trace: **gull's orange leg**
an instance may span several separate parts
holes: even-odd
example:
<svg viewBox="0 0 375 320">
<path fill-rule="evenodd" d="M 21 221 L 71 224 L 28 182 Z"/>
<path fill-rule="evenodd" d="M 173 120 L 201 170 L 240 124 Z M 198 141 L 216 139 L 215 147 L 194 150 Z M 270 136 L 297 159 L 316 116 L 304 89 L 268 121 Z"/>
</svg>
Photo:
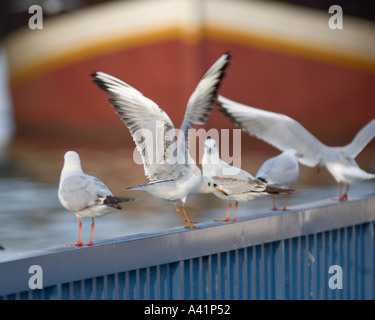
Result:
<svg viewBox="0 0 375 320">
<path fill-rule="evenodd" d="M 341 201 L 343 200 L 342 193 L 342 182 L 339 182 L 340 194 L 338 200 Z"/>
<path fill-rule="evenodd" d="M 175 206 L 176 212 L 180 214 L 182 218 L 186 221 L 185 217 L 184 216 L 180 210 L 177 205 L 177 203 L 175 203 Z"/>
<path fill-rule="evenodd" d="M 348 192 L 350 187 L 349 183 L 346 188 L 346 190 L 343 196 L 342 195 L 342 200 L 348 200 Z"/>
<path fill-rule="evenodd" d="M 284 206 L 282 210 L 283 211 L 287 211 L 286 205 L 287 199 L 287 194 L 284 194 Z"/>
<path fill-rule="evenodd" d="M 340 192 L 339 198 L 334 198 L 331 200 L 341 201 L 342 199 L 342 184 L 343 183 L 339 182 L 339 186 Z"/>
<path fill-rule="evenodd" d="M 185 226 L 185 228 L 200 228 L 192 224 L 191 220 L 188 218 L 185 208 L 185 202 L 183 202 L 182 209 L 183 212 L 185 216 L 185 220 L 187 223 Z"/>
<path fill-rule="evenodd" d="M 235 210 L 234 217 L 228 221 L 236 221 L 237 211 L 238 206 L 238 202 L 236 200 L 235 206 Z"/>
<path fill-rule="evenodd" d="M 78 216 L 79 228 L 79 233 L 78 242 L 75 244 L 69 244 L 66 246 L 82 246 L 81 236 L 82 226 L 81 218 L 79 217 Z"/>
<path fill-rule="evenodd" d="M 346 191 L 343 195 L 342 192 L 342 182 L 339 182 L 340 194 L 338 199 L 336 198 L 332 199 L 334 200 L 341 201 L 347 200 L 348 198 L 347 194 L 349 189 L 350 185 L 347 185 L 346 190 Z"/>
<path fill-rule="evenodd" d="M 93 243 L 93 239 L 94 223 L 94 218 L 92 218 L 91 229 L 91 231 L 90 242 L 85 244 L 81 244 L 84 246 L 91 246 Z"/>
<path fill-rule="evenodd" d="M 230 221 L 229 218 L 231 207 L 231 199 L 228 199 L 228 210 L 225 218 L 223 219 L 215 219 L 215 221 L 220 222 L 226 222 Z"/>
<path fill-rule="evenodd" d="M 177 205 L 177 203 L 175 203 L 175 206 L 176 212 L 180 214 L 181 216 L 185 221 L 185 222 L 189 222 L 188 221 L 185 217 L 180 210 Z M 192 223 L 197 223 L 194 221 L 189 221 Z"/>
</svg>

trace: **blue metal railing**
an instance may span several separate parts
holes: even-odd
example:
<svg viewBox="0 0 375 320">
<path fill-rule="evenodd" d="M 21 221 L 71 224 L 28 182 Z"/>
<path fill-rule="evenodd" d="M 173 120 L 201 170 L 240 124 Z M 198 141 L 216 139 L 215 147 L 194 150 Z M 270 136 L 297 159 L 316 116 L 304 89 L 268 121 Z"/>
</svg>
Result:
<svg viewBox="0 0 375 320">
<path fill-rule="evenodd" d="M 375 253 L 374 234 L 375 212 L 375 193 L 346 202 L 339 203 L 328 200 L 305 205 L 284 213 L 267 212 L 256 217 L 242 218 L 236 222 L 225 224 L 213 222 L 201 223 L 199 230 L 187 230 L 183 228 L 175 228 L 156 233 L 136 235 L 96 242 L 93 247 L 77 248 L 55 248 L 22 259 L 0 263 L 0 298 L 5 299 L 375 299 Z M 30 290 L 28 282 L 31 276 L 28 272 L 30 265 L 39 265 L 43 271 L 43 289 Z M 328 272 L 333 265 L 340 267 L 343 274 Z M 330 286 L 331 278 L 341 285 L 342 289 Z"/>
</svg>

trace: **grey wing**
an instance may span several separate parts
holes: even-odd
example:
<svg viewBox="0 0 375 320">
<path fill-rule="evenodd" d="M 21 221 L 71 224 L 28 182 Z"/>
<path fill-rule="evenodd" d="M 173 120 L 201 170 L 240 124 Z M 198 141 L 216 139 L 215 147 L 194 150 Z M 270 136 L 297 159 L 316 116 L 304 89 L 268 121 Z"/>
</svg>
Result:
<svg viewBox="0 0 375 320">
<path fill-rule="evenodd" d="M 93 206 L 98 204 L 107 196 L 112 196 L 111 192 L 105 184 L 100 180 L 95 177 L 83 174 L 69 177 L 64 180 L 60 188 L 59 192 L 65 203 L 68 209 L 72 211 L 77 212 L 85 208 Z"/>
<path fill-rule="evenodd" d="M 284 151 L 288 149 L 294 149 L 303 154 L 303 158 L 298 159 L 299 162 L 310 167 L 316 166 L 321 160 L 321 154 L 327 147 L 322 143 L 299 123 L 293 119 L 285 115 L 255 108 L 238 103 L 223 97 L 219 96 L 220 107 L 224 114 L 234 123 L 245 131 L 254 136 L 267 142 L 280 150 Z"/>
<path fill-rule="evenodd" d="M 344 153 L 349 157 L 353 159 L 360 153 L 363 149 L 375 136 L 375 119 L 373 119 L 361 129 L 354 138 L 351 143 L 350 143 L 344 147 L 343 148 Z"/>
<path fill-rule="evenodd" d="M 225 70 L 229 63 L 231 56 L 229 52 L 220 57 L 209 69 L 204 75 L 196 87 L 189 99 L 186 110 L 183 122 L 182 122 L 178 139 L 178 148 L 180 157 L 178 162 L 183 161 L 185 164 L 189 156 L 187 151 L 188 145 L 188 130 L 193 128 L 194 124 L 204 124 L 211 113 L 214 104 L 214 100 L 217 95 L 218 88 L 225 73 Z"/>
<path fill-rule="evenodd" d="M 94 82 L 97 86 L 113 97 L 109 101 L 120 118 L 128 128 L 132 136 L 138 150 L 141 155 L 145 173 L 150 180 L 162 180 L 177 177 L 180 173 L 181 169 L 177 161 L 168 161 L 174 158 L 174 149 L 171 145 L 175 144 L 175 135 L 174 126 L 168 115 L 154 102 L 145 96 L 140 92 L 128 84 L 112 76 L 102 72 L 96 72 L 91 75 L 95 78 Z"/>
<path fill-rule="evenodd" d="M 251 180 L 253 179 L 243 179 L 225 178 L 214 176 L 213 178 L 217 183 L 220 189 L 224 191 L 229 195 L 239 194 L 251 192 L 265 192 L 267 185 L 261 181 L 257 179 Z"/>
</svg>

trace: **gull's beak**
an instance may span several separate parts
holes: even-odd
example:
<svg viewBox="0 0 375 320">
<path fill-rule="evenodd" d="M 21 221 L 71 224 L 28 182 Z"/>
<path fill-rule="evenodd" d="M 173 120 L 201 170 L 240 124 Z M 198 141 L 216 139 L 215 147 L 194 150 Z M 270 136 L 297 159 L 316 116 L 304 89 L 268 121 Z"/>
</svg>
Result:
<svg viewBox="0 0 375 320">
<path fill-rule="evenodd" d="M 223 194 L 227 196 L 228 194 L 224 191 L 220 189 L 216 189 L 217 192 L 218 190 L 218 192 Z"/>
</svg>

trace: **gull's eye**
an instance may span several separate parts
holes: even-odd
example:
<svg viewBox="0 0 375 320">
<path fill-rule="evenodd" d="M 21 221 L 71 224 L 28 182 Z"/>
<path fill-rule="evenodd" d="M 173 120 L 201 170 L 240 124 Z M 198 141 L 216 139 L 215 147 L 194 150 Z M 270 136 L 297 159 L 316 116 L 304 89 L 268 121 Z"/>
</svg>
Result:
<svg viewBox="0 0 375 320">
<path fill-rule="evenodd" d="M 213 185 L 216 189 L 217 185 L 215 182 Z"/>
<path fill-rule="evenodd" d="M 212 183 L 208 182 L 208 186 L 212 185 L 210 184 Z"/>
</svg>

